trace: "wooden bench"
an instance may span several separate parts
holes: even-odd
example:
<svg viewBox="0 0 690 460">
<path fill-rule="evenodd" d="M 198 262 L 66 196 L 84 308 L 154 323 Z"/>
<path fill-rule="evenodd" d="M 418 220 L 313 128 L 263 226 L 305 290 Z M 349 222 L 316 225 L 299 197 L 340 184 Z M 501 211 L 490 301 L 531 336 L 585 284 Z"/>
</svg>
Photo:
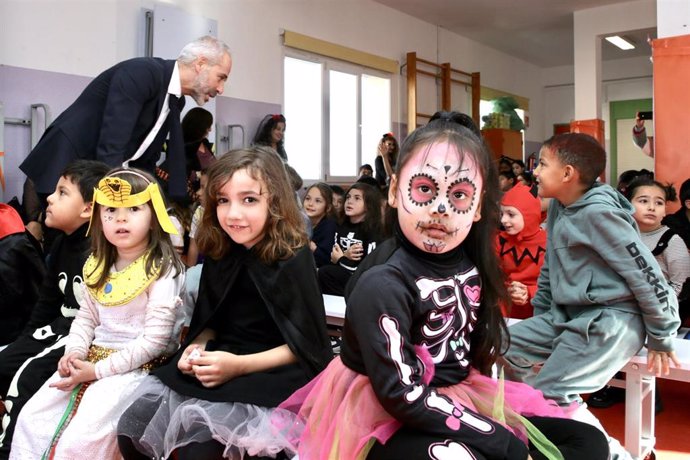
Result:
<svg viewBox="0 0 690 460">
<path fill-rule="evenodd" d="M 344 325 L 344 321 L 346 305 L 344 297 L 324 294 L 323 298 L 326 315 L 327 325 L 335 327 L 341 327 Z"/>
</svg>

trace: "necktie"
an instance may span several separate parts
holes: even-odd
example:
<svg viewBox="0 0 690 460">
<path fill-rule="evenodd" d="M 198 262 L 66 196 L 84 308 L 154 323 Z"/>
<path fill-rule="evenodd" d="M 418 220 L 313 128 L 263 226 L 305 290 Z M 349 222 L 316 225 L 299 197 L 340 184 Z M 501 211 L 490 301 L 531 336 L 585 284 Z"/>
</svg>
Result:
<svg viewBox="0 0 690 460">
<path fill-rule="evenodd" d="M 168 193 L 171 198 L 183 199 L 187 196 L 186 175 L 186 170 L 184 152 L 184 143 L 180 121 L 180 112 L 184 105 L 185 101 L 184 97 L 179 98 L 171 94 L 169 98 L 169 102 L 170 114 L 169 112 L 170 123 L 169 140 L 167 146 L 167 158 L 169 178 L 168 185 Z"/>
</svg>

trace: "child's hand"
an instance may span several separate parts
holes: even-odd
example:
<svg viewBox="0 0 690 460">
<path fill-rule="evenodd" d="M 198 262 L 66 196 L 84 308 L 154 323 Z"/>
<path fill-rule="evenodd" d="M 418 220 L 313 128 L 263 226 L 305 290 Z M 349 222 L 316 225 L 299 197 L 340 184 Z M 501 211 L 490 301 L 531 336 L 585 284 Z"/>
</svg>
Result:
<svg viewBox="0 0 690 460">
<path fill-rule="evenodd" d="M 388 150 L 383 141 L 382 141 L 378 143 L 377 156 L 387 156 Z"/>
<path fill-rule="evenodd" d="M 317 248 L 317 246 L 315 242 L 310 240 L 309 245 L 311 252 L 315 252 Z"/>
<path fill-rule="evenodd" d="M 227 352 L 220 351 L 206 352 L 204 350 L 198 358 L 193 359 L 193 368 L 194 374 L 203 386 L 211 388 L 222 384 L 237 377 L 245 374 L 244 367 L 244 359 L 237 355 Z"/>
<path fill-rule="evenodd" d="M 524 305 L 528 302 L 529 298 L 529 294 L 526 285 L 516 281 L 514 281 L 509 284 L 508 289 L 509 294 L 514 304 L 520 305 Z"/>
<path fill-rule="evenodd" d="M 331 262 L 335 264 L 344 256 L 344 254 L 342 250 L 338 244 L 334 244 L 331 254 Z"/>
<path fill-rule="evenodd" d="M 187 375 L 194 376 L 193 366 L 192 361 L 193 363 L 194 358 L 200 356 L 201 346 L 193 343 L 188 346 L 183 353 L 177 364 L 178 368 L 182 373 Z"/>
<path fill-rule="evenodd" d="M 647 365 L 648 372 L 653 372 L 658 378 L 662 375 L 669 375 L 670 371 L 670 364 L 672 363 L 677 368 L 681 366 L 674 351 L 666 352 L 662 351 L 648 350 Z"/>
<path fill-rule="evenodd" d="M 364 252 L 363 245 L 360 243 L 355 243 L 350 246 L 344 254 L 344 256 L 353 261 L 358 261 L 362 259 Z"/>
<path fill-rule="evenodd" d="M 65 355 L 59 360 L 57 370 L 60 377 L 68 377 L 70 374 L 69 366 L 72 361 L 79 358 L 80 354 L 77 352 L 72 352 L 66 355 Z"/>
<path fill-rule="evenodd" d="M 88 382 L 96 380 L 95 365 L 92 363 L 75 358 L 68 363 L 69 371 L 69 376 L 51 384 L 48 386 L 64 391 L 70 391 L 77 385 L 84 382 Z"/>
</svg>

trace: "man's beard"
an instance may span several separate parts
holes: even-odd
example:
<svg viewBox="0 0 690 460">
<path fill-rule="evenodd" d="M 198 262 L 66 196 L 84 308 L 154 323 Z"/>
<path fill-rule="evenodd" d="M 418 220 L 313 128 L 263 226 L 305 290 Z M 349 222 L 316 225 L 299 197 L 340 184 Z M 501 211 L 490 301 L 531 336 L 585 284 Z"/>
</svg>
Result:
<svg viewBox="0 0 690 460">
<path fill-rule="evenodd" d="M 206 82 L 208 78 L 208 69 L 204 69 L 198 75 L 194 82 L 192 93 L 190 95 L 200 107 L 207 102 L 206 97 L 207 93 L 204 90 L 204 82 Z"/>
</svg>

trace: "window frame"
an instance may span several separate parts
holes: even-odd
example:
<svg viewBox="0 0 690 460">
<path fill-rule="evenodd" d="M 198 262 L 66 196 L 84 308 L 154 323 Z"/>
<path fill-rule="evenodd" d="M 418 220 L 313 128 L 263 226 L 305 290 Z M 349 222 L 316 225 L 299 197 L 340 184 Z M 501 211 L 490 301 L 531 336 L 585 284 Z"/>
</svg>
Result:
<svg viewBox="0 0 690 460">
<path fill-rule="evenodd" d="M 362 145 L 362 74 L 389 80 L 389 123 L 388 132 L 393 131 L 393 113 L 396 106 L 396 74 L 333 58 L 291 48 L 285 48 L 283 53 L 282 66 L 283 76 L 282 80 L 283 98 L 283 110 L 285 110 L 286 95 L 285 90 L 285 59 L 289 58 L 321 64 L 321 82 L 322 86 L 321 101 L 321 152 L 320 177 L 316 179 L 312 178 L 304 178 L 305 185 L 320 181 L 331 183 L 344 183 L 353 182 L 358 178 L 357 173 L 363 162 L 364 153 Z M 354 175 L 331 175 L 330 152 L 330 95 L 331 87 L 330 74 L 331 70 L 356 76 L 357 99 L 356 103 L 357 109 L 357 133 L 355 158 L 356 168 Z M 375 149 L 376 145 L 370 148 Z"/>
</svg>

